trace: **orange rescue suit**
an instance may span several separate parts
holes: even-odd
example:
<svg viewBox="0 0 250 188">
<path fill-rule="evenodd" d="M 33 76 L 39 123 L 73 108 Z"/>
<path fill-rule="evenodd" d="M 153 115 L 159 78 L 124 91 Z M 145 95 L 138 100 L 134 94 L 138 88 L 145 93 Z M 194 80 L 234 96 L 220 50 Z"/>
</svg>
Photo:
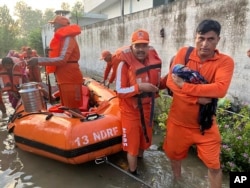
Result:
<svg viewBox="0 0 250 188">
<path fill-rule="evenodd" d="M 137 60 L 133 54 L 130 46 L 126 47 L 123 47 L 120 52 L 119 56 L 120 60 L 126 63 L 123 69 L 124 72 L 119 73 L 117 77 L 120 83 L 121 80 L 121 88 L 129 87 L 134 89 L 126 89 L 121 92 L 117 91 L 120 99 L 120 107 L 122 111 L 136 111 L 139 113 L 138 109 L 137 98 L 138 94 L 141 94 L 139 90 L 138 83 L 151 83 L 157 86 L 161 85 L 160 84 L 161 64 L 162 62 L 154 48 L 150 46 L 149 48 L 148 55 L 143 64 Z M 151 97 L 146 97 L 147 93 L 142 99 L 142 104 L 146 104 L 150 109 Z"/>
</svg>

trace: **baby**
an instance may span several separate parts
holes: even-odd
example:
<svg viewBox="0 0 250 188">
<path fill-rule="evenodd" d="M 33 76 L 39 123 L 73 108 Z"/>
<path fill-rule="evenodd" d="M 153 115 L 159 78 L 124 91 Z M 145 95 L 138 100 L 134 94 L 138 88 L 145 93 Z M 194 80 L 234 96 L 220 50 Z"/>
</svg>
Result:
<svg viewBox="0 0 250 188">
<path fill-rule="evenodd" d="M 200 73 L 196 71 L 191 70 L 189 67 L 185 66 L 182 64 L 176 64 L 173 68 L 172 73 L 175 74 L 183 79 L 185 82 L 197 84 L 206 84 L 207 82 L 201 74 L 200 76 Z"/>
<path fill-rule="evenodd" d="M 200 103 L 199 116 L 198 122 L 200 125 L 200 129 L 202 134 L 204 134 L 204 130 L 211 128 L 211 127 L 213 123 L 213 116 L 216 115 L 217 103 L 218 99 L 216 98 L 212 98 L 212 102 L 205 105 L 201 105 Z M 204 84 L 208 83 L 205 79 L 199 72 L 191 70 L 189 67 L 185 66 L 182 64 L 176 64 L 173 68 L 172 73 L 175 74 L 180 77 L 186 82 L 196 84 Z"/>
</svg>

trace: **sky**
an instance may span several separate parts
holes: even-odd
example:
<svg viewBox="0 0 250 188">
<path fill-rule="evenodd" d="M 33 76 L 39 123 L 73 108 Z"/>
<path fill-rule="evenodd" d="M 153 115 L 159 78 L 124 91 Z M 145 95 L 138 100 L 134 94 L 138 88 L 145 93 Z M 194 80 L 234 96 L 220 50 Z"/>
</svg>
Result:
<svg viewBox="0 0 250 188">
<path fill-rule="evenodd" d="M 29 6 L 33 8 L 31 9 L 38 9 L 43 11 L 47 8 L 52 8 L 56 10 L 61 9 L 61 5 L 63 2 L 68 3 L 71 7 L 78 1 L 76 0 L 52 0 L 48 1 L 44 0 L 22 0 L 23 1 Z M 17 2 L 22 1 L 20 0 L 0 0 L 0 6 L 7 5 L 10 11 L 10 14 L 13 16 L 14 7 L 16 3 Z M 80 1 L 82 0 L 77 0 Z"/>
</svg>

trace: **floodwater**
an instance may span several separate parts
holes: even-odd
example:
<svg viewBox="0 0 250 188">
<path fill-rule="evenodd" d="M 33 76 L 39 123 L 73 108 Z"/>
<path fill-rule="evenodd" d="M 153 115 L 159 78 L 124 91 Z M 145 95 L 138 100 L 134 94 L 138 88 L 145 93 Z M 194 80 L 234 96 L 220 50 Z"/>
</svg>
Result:
<svg viewBox="0 0 250 188">
<path fill-rule="evenodd" d="M 163 152 L 157 150 L 157 146 L 163 139 L 159 132 L 154 135 L 154 145 L 151 146 L 149 150 L 144 152 L 144 158 L 138 162 L 138 168 L 139 176 L 134 178 L 127 174 L 125 170 L 127 166 L 125 154 L 123 152 L 107 157 L 107 159 L 97 164 L 93 161 L 79 165 L 64 164 L 60 162 L 23 151 L 16 147 L 15 146 L 15 142 L 12 135 L 8 133 L 7 128 L 6 121 L 1 120 L 0 125 L 0 188 L 79 188 L 137 188 L 144 188 L 148 187 L 157 188 L 207 188 L 208 186 L 207 170 L 199 159 L 195 156 L 193 152 L 190 152 L 189 156 L 183 163 L 183 180 L 177 183 L 172 181 L 172 177 L 170 163 Z M 223 175 L 223 188 L 229 188 L 229 179 L 227 175 Z M 6 102 L 9 114 L 13 113 L 13 110 L 7 100 L 7 96 L 5 94 L 3 98 Z"/>
</svg>

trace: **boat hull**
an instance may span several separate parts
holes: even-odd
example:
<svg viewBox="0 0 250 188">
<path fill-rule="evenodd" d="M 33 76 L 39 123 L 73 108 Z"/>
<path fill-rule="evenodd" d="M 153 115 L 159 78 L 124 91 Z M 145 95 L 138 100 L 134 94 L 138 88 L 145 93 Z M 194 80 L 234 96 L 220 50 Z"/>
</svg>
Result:
<svg viewBox="0 0 250 188">
<path fill-rule="evenodd" d="M 17 147 L 23 150 L 63 162 L 73 164 L 78 164 L 93 160 L 113 154 L 121 151 L 122 134 L 119 110 L 118 101 L 113 92 L 108 92 L 112 96 L 105 96 L 109 98 L 112 97 L 112 102 L 106 100 L 104 96 L 103 97 L 105 100 L 97 102 L 101 105 L 102 103 L 106 103 L 98 112 L 98 107 L 96 108 L 96 112 L 88 113 L 85 118 L 72 118 L 62 113 L 56 113 L 47 111 L 43 111 L 35 113 L 28 113 L 24 111 L 24 107 L 21 103 L 17 108 L 15 113 L 12 117 L 8 126 L 9 131 L 13 133 Z M 96 86 L 89 89 L 100 96 L 103 94 L 106 89 L 97 83 L 91 80 L 92 84 L 88 85 Z"/>
</svg>

